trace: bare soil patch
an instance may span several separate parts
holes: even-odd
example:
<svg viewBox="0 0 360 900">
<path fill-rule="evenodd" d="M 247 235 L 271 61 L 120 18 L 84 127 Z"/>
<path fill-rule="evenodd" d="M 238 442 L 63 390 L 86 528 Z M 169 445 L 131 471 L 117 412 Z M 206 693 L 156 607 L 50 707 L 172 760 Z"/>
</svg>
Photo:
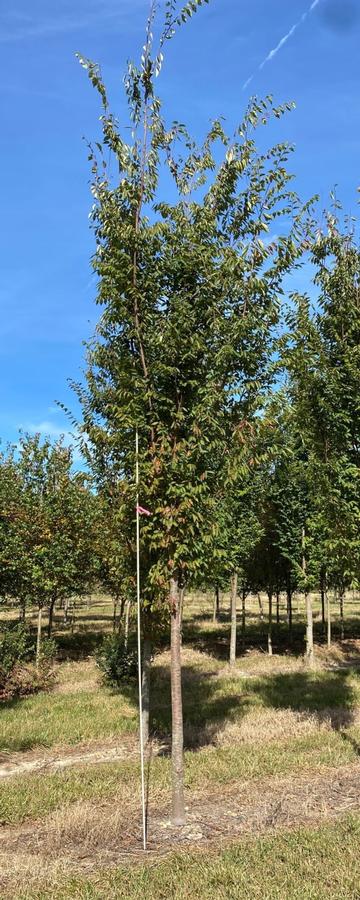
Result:
<svg viewBox="0 0 360 900">
<path fill-rule="evenodd" d="M 72 747 L 62 748 L 57 751 L 51 750 L 43 751 L 40 756 L 38 750 L 8 755 L 4 753 L 0 754 L 0 779 L 35 773 L 42 771 L 54 771 L 84 764 L 114 762 L 125 759 L 131 759 L 139 754 L 137 737 L 133 735 L 124 735 L 121 739 L 121 743 L 117 740 L 112 738 L 105 741 L 98 742 L 94 741 L 87 744 L 78 744 Z"/>
</svg>

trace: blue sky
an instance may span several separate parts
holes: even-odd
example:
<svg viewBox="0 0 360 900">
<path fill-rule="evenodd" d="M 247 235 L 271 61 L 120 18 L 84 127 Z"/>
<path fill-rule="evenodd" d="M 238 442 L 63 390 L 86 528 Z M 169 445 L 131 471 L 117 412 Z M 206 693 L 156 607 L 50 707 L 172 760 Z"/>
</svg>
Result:
<svg viewBox="0 0 360 900">
<path fill-rule="evenodd" d="M 99 313 L 94 303 L 95 287 L 89 263 L 94 242 L 87 221 L 91 203 L 86 149 L 81 137 L 96 137 L 99 109 L 97 99 L 74 55 L 77 50 L 101 63 L 114 107 L 121 113 L 123 63 L 141 47 L 149 0 L 2 0 L 0 7 L 0 76 L 2 192 L 0 359 L 1 373 L 0 437 L 4 440 L 16 440 L 18 429 L 39 430 L 55 436 L 69 427 L 63 413 L 56 408 L 55 400 L 76 407 L 66 379 L 82 377 L 83 341 L 90 335 Z M 299 192 L 305 198 L 319 191 L 323 207 L 335 182 L 347 212 L 356 213 L 360 140 L 359 86 L 360 0 L 316 0 L 310 12 L 311 0 L 211 0 L 168 46 L 166 63 L 159 88 L 167 115 L 184 122 L 200 137 L 212 116 L 225 115 L 230 129 L 241 117 L 250 93 L 273 93 L 277 101 L 295 99 L 297 111 L 268 130 L 268 143 L 286 138 L 297 144 L 293 164 Z M 298 279 L 300 289 L 306 282 L 306 271 Z M 254 74 L 245 91 L 242 85 Z"/>
</svg>

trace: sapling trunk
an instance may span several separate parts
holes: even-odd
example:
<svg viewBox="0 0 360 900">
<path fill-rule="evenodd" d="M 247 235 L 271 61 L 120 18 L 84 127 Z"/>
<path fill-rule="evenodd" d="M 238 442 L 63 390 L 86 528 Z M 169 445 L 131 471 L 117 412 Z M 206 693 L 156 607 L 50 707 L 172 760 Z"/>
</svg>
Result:
<svg viewBox="0 0 360 900">
<path fill-rule="evenodd" d="M 236 648 L 237 626 L 237 613 L 236 609 L 238 576 L 236 572 L 234 572 L 231 579 L 230 610 L 231 620 L 230 643 L 230 665 L 233 666 L 236 662 Z"/>
<path fill-rule="evenodd" d="M 342 589 L 341 588 L 339 597 L 340 617 L 340 639 L 344 641 L 344 593 Z"/>
<path fill-rule="evenodd" d="M 36 653 L 36 668 L 39 668 L 41 653 L 41 648 L 42 626 L 42 606 L 38 607 L 37 630 Z"/>
<path fill-rule="evenodd" d="M 288 586 L 287 591 L 287 621 L 289 633 L 289 640 L 291 643 L 292 637 L 292 592 L 290 588 Z"/>
<path fill-rule="evenodd" d="M 115 632 L 116 628 L 116 621 L 118 602 L 118 595 L 115 595 L 113 599 L 113 632 Z"/>
<path fill-rule="evenodd" d="M 272 655 L 273 652 L 272 647 L 272 602 L 273 594 L 270 590 L 268 593 L 269 608 L 268 623 L 268 655 Z"/>
<path fill-rule="evenodd" d="M 49 607 L 48 628 L 47 627 L 48 638 L 50 638 L 52 633 L 53 625 L 54 610 L 56 601 L 56 596 L 55 596 L 51 599 Z"/>
<path fill-rule="evenodd" d="M 307 626 L 306 627 L 306 659 L 307 663 L 311 666 L 314 661 L 313 629 L 313 615 L 312 602 L 310 593 L 306 593 L 305 597 L 306 607 Z"/>
<path fill-rule="evenodd" d="M 331 615 L 330 598 L 330 594 L 328 590 L 326 593 L 327 619 L 327 646 L 331 648 Z"/>
<path fill-rule="evenodd" d="M 171 636 L 171 691 L 172 713 L 172 821 L 174 825 L 179 826 L 183 825 L 185 821 L 184 790 L 183 734 L 183 720 L 181 674 L 181 636 L 180 613 L 180 597 L 179 586 L 177 578 L 171 578 L 170 583 Z"/>
<path fill-rule="evenodd" d="M 325 630 L 325 587 L 323 581 L 321 583 L 320 595 L 321 599 L 321 612 L 323 629 Z"/>
<path fill-rule="evenodd" d="M 143 642 L 142 673 L 142 729 L 144 746 L 148 743 L 150 727 L 150 681 L 152 645 L 149 637 L 145 636 Z"/>
<path fill-rule="evenodd" d="M 124 639 L 124 646 L 126 650 L 128 646 L 129 626 L 130 604 L 130 602 L 129 598 L 126 602 L 125 615 Z"/>
<path fill-rule="evenodd" d="M 213 622 L 215 623 L 220 620 L 219 619 L 220 608 L 220 604 L 219 585 L 216 585 L 215 590 L 214 598 L 213 615 Z"/>
<path fill-rule="evenodd" d="M 259 610 L 260 616 L 260 620 L 263 621 L 264 619 L 264 613 L 262 600 L 260 592 L 259 591 L 257 595 L 258 597 Z"/>
<path fill-rule="evenodd" d="M 245 640 L 246 618 L 246 590 L 243 586 L 242 592 L 242 596 L 241 619 L 242 641 L 242 646 L 244 650 L 245 644 Z"/>
<path fill-rule="evenodd" d="M 26 605 L 25 601 L 20 601 L 19 617 L 19 621 L 21 622 L 25 622 L 26 616 Z"/>
<path fill-rule="evenodd" d="M 184 603 L 185 593 L 185 589 L 186 588 L 182 587 L 179 592 L 180 600 L 180 625 L 182 628 L 183 618 Z"/>
<path fill-rule="evenodd" d="M 68 623 L 68 617 L 69 603 L 69 599 L 67 596 L 64 601 L 64 625 L 67 625 Z"/>
<path fill-rule="evenodd" d="M 276 624 L 279 625 L 280 623 L 280 593 L 277 589 L 276 594 Z"/>
</svg>

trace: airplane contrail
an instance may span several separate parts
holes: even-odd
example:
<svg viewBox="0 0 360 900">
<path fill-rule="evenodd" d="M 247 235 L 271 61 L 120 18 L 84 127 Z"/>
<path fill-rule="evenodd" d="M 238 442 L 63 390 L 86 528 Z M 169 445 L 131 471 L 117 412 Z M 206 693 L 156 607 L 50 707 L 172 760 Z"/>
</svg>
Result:
<svg viewBox="0 0 360 900">
<path fill-rule="evenodd" d="M 320 0 L 313 0 L 308 9 L 304 12 L 300 18 L 279 41 L 275 48 L 273 48 L 263 60 L 253 74 L 247 79 L 243 85 L 243 91 L 247 88 L 255 76 L 256 72 L 261 71 L 268 62 L 270 62 L 293 35 L 298 28 L 303 24 L 315 8 L 320 2 Z"/>
</svg>

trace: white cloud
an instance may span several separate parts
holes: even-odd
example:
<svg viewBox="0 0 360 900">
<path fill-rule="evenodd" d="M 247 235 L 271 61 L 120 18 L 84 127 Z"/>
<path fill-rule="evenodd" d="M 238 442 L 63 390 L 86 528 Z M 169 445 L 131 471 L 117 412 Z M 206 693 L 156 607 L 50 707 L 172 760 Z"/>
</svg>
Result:
<svg viewBox="0 0 360 900">
<path fill-rule="evenodd" d="M 71 432 L 65 428 L 57 425 L 49 420 L 44 420 L 37 423 L 31 422 L 27 423 L 22 429 L 25 433 L 36 434 L 40 434 L 42 438 L 47 438 L 55 440 L 63 439 L 65 446 L 72 448 L 72 452 L 73 464 L 77 467 L 81 462 L 84 466 L 84 460 L 76 444 L 76 431 Z M 59 411 L 54 408 L 49 408 L 53 411 Z"/>
<path fill-rule="evenodd" d="M 49 420 L 45 420 L 38 423 L 29 423 L 25 426 L 25 430 L 34 433 L 38 433 L 45 436 L 57 438 L 61 437 L 63 435 L 70 440 L 71 434 L 68 430 L 63 427 L 60 427 Z"/>
<path fill-rule="evenodd" d="M 305 11 L 297 22 L 293 24 L 286 34 L 281 38 L 276 46 L 266 56 L 259 65 L 257 71 L 261 71 L 267 63 L 271 61 L 294 34 L 301 24 L 305 22 L 308 17 L 320 2 L 320 0 L 314 0 L 306 11 Z M 254 79 L 256 72 L 255 72 L 243 83 L 243 90 L 245 90 Z"/>
</svg>

